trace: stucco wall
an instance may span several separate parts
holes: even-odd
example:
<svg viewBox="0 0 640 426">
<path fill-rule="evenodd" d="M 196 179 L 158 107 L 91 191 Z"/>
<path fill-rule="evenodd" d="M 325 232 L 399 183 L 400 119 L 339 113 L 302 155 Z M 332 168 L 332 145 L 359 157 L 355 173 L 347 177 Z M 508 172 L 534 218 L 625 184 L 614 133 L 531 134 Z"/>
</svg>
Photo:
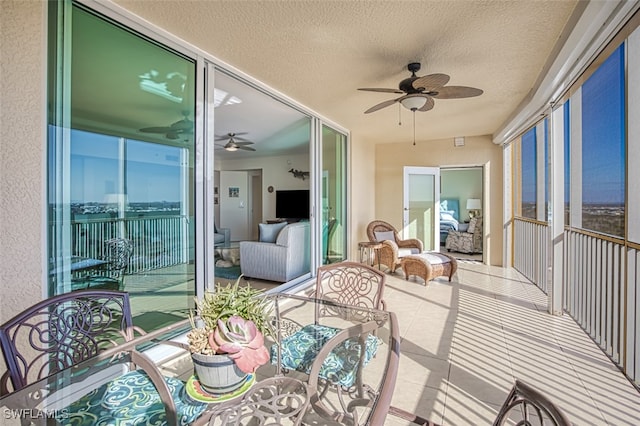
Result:
<svg viewBox="0 0 640 426">
<path fill-rule="evenodd" d="M 502 190 L 502 148 L 492 143 L 491 136 L 465 137 L 465 147 L 454 147 L 452 139 L 419 142 L 414 147 L 411 142 L 380 144 L 375 146 L 375 215 L 371 215 L 369 220 L 377 219 L 387 221 L 400 229 L 402 224 L 403 182 L 403 166 L 439 167 L 474 166 L 483 166 L 485 171 L 484 196 L 489 208 L 483 212 L 486 237 L 484 255 L 486 263 L 494 265 L 502 265 L 502 205 L 503 201 Z"/>
<path fill-rule="evenodd" d="M 44 218 L 44 172 L 45 129 L 46 25 L 46 2 L 24 1 L 0 1 L 0 130 L 0 216 L 0 323 L 5 321 L 26 307 L 41 299 L 43 295 L 43 264 L 45 241 L 43 232 Z"/>
</svg>

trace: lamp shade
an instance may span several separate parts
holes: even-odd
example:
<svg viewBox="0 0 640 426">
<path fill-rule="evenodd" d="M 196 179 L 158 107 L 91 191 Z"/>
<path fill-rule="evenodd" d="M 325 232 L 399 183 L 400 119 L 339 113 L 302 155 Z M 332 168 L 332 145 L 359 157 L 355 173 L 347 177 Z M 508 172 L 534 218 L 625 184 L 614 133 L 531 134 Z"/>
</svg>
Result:
<svg viewBox="0 0 640 426">
<path fill-rule="evenodd" d="M 425 97 L 419 96 L 410 96 L 412 97 L 407 97 L 403 99 L 400 101 L 403 106 L 408 109 L 413 111 L 421 108 L 426 104 L 427 100 Z"/>
<path fill-rule="evenodd" d="M 479 199 L 468 199 L 466 205 L 466 209 L 469 210 L 481 210 L 482 206 L 481 205 L 481 200 Z"/>
</svg>

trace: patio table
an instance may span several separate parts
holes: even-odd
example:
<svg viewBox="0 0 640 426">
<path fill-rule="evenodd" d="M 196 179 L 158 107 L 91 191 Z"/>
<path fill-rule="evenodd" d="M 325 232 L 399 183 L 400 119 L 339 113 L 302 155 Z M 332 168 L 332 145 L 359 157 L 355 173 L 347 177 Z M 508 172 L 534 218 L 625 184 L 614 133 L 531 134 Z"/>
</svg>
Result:
<svg viewBox="0 0 640 426">
<path fill-rule="evenodd" d="M 195 425 L 209 424 L 212 416 L 224 411 L 247 414 L 247 409 L 263 417 L 274 406 L 264 407 L 273 403 L 249 398 L 268 386 L 272 392 L 281 392 L 283 398 L 304 394 L 298 406 L 304 406 L 299 415 L 287 419 L 287 409 L 280 420 L 285 424 L 297 424 L 326 423 L 330 411 L 334 424 L 382 425 L 388 412 L 397 374 L 399 355 L 399 334 L 395 315 L 389 312 L 336 304 L 332 302 L 299 296 L 277 294 L 267 297 L 272 301 L 274 333 L 264 340 L 272 356 L 272 361 L 258 368 L 255 374 L 255 382 L 245 393 L 221 402 L 210 401 L 202 415 L 196 420 Z M 184 320 L 104 351 L 98 356 L 0 398 L 0 410 L 7 424 L 20 424 L 20 420 L 29 419 L 46 423 L 47 418 L 57 417 L 64 425 L 65 407 L 99 385 L 126 372 L 128 363 L 133 360 L 137 362 L 136 353 L 145 353 L 164 374 L 176 370 L 175 365 L 187 366 L 176 374 L 186 383 L 194 379 L 190 354 L 175 347 L 184 345 L 184 334 L 190 330 L 190 320 Z M 321 311 L 332 311 L 331 325 L 339 329 L 348 329 L 361 324 L 377 324 L 373 333 L 378 342 L 376 353 L 361 372 L 360 390 L 343 388 L 345 401 L 341 401 L 335 392 L 322 390 L 317 378 L 311 380 L 305 372 L 284 370 L 281 366 L 281 342 L 300 327 L 314 323 Z"/>
</svg>

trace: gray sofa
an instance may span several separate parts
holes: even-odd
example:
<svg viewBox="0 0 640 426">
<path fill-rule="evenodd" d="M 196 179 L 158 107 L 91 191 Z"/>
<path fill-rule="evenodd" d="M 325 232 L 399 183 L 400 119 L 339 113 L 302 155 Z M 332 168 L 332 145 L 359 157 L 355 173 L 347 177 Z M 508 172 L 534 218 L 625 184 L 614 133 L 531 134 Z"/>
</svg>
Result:
<svg viewBox="0 0 640 426">
<path fill-rule="evenodd" d="M 286 282 L 310 271 L 310 228 L 309 221 L 287 224 L 278 234 L 275 243 L 252 241 L 240 241 L 240 257 L 241 271 L 245 278 L 254 278 L 280 282 Z"/>
<path fill-rule="evenodd" d="M 219 246 L 229 245 L 230 241 L 230 229 L 228 228 L 217 228 L 216 226 L 214 236 L 214 246 L 218 247 Z"/>
</svg>

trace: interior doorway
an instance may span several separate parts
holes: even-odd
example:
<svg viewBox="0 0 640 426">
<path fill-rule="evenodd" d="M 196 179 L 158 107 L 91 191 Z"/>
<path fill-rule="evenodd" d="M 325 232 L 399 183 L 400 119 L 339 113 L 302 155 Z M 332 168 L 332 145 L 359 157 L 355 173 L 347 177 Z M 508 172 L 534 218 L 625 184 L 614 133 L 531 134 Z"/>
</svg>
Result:
<svg viewBox="0 0 640 426">
<path fill-rule="evenodd" d="M 485 227 L 483 219 L 484 209 L 483 166 L 470 166 L 468 167 L 443 167 L 440 171 L 441 178 L 440 197 L 440 242 L 441 250 L 445 251 L 446 241 L 450 230 L 457 230 L 461 232 L 468 232 L 472 217 L 476 217 L 475 223 L 480 223 L 478 228 L 472 229 L 473 233 L 480 232 L 476 237 L 477 242 L 472 250 L 458 248 L 451 250 L 451 254 L 457 258 L 474 260 L 482 262 L 484 257 L 484 241 Z"/>
</svg>

